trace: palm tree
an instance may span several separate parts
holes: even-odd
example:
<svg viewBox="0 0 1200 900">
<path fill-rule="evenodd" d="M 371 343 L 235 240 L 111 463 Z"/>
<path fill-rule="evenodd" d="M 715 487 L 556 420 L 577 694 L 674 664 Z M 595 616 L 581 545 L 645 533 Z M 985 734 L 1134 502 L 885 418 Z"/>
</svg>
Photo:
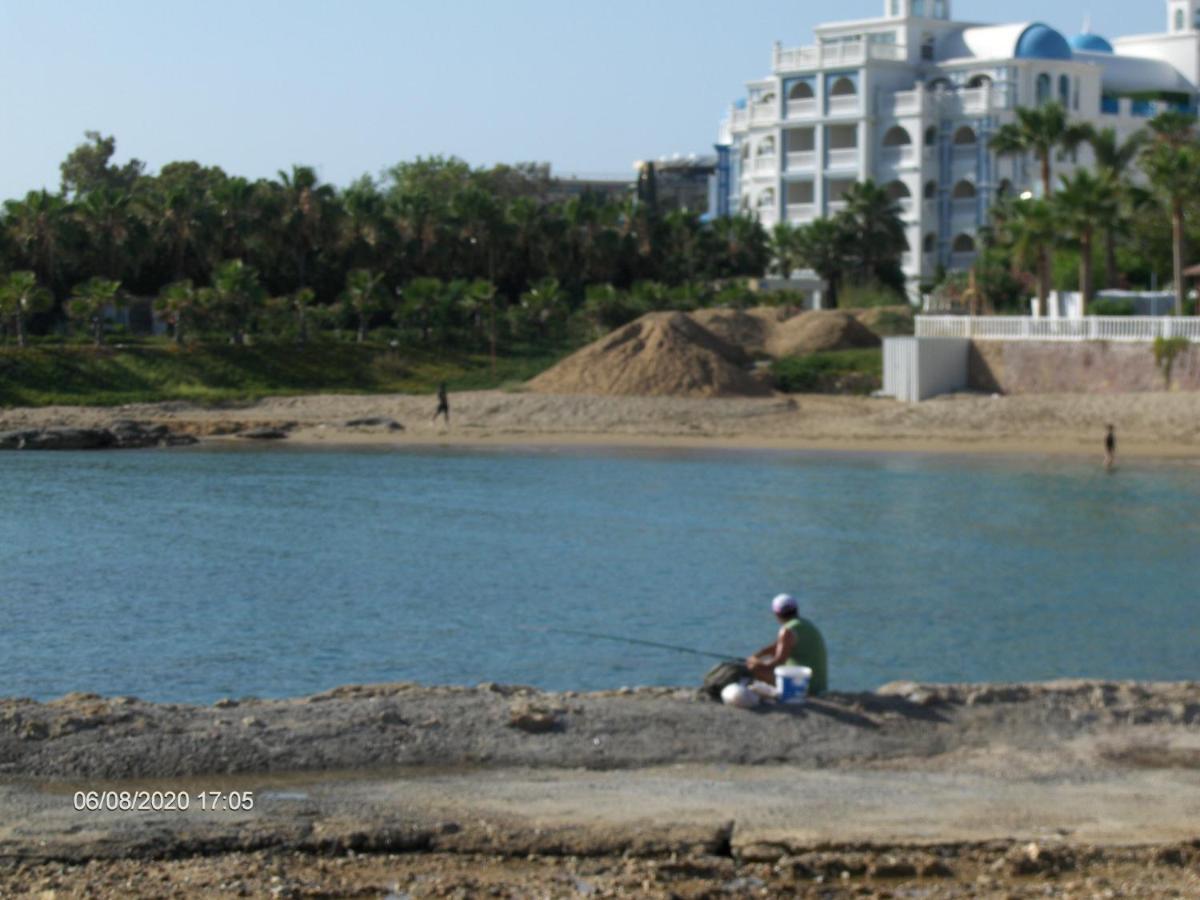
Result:
<svg viewBox="0 0 1200 900">
<path fill-rule="evenodd" d="M 903 276 L 900 264 L 902 255 L 909 247 L 899 205 L 883 188 L 869 180 L 852 185 L 843 197 L 847 207 L 837 216 L 852 238 L 850 246 L 853 268 L 849 274 L 857 281 L 864 283 L 876 281 L 898 288 L 903 288 Z"/>
<path fill-rule="evenodd" d="M 58 277 L 62 268 L 62 259 L 71 240 L 73 225 L 71 221 L 72 206 L 60 196 L 43 191 L 30 191 L 23 200 L 9 200 L 4 203 L 5 230 L 20 259 L 35 272 L 40 281 L 56 289 L 61 288 Z"/>
<path fill-rule="evenodd" d="M 266 296 L 255 269 L 239 259 L 224 262 L 214 271 L 212 287 L 205 290 L 202 295 L 204 303 L 220 321 L 224 323 L 230 333 L 232 344 L 243 345 L 254 316 Z"/>
<path fill-rule="evenodd" d="M 776 272 L 783 278 L 788 278 L 799 266 L 799 244 L 796 227 L 786 222 L 780 222 L 772 230 L 770 235 L 771 251 Z"/>
<path fill-rule="evenodd" d="M 120 282 L 114 280 L 94 277 L 75 286 L 68 304 L 69 317 L 91 324 L 95 346 L 99 347 L 103 344 L 104 316 L 108 309 L 119 309 L 125 304 Z"/>
<path fill-rule="evenodd" d="M 296 317 L 297 335 L 296 339 L 298 344 L 306 344 L 309 334 L 309 321 L 315 311 L 316 303 L 316 293 L 310 288 L 301 288 L 290 296 L 287 300 L 287 304 Z"/>
<path fill-rule="evenodd" d="M 202 295 L 190 279 L 182 279 L 166 286 L 156 300 L 155 307 L 172 324 L 173 338 L 176 345 L 181 345 L 186 331 L 193 325 L 192 321 L 201 307 Z"/>
<path fill-rule="evenodd" d="M 496 302 L 497 293 L 496 286 L 490 281 L 478 279 L 471 282 L 466 288 L 466 296 L 486 312 L 486 317 L 490 354 L 490 363 L 493 376 L 496 370 L 497 329 Z"/>
<path fill-rule="evenodd" d="M 370 317 L 383 306 L 384 293 L 381 288 L 383 275 L 367 269 L 357 269 L 348 273 L 342 299 L 344 304 L 353 312 L 357 319 L 357 342 L 361 343 L 365 341 Z"/>
<path fill-rule="evenodd" d="M 117 279 L 126 274 L 125 270 L 134 220 L 132 213 L 132 197 L 129 193 L 106 187 L 98 187 L 85 194 L 76 206 L 76 213 L 91 252 L 91 269 L 110 279 Z"/>
<path fill-rule="evenodd" d="M 1021 155 L 1032 153 L 1039 162 L 1043 198 L 1049 198 L 1053 190 L 1051 164 L 1054 153 L 1060 150 L 1073 150 L 1091 137 L 1093 130 L 1088 124 L 1070 122 L 1065 106 L 1059 103 L 1049 103 L 1039 107 L 1021 107 L 1016 110 L 1016 121 L 1002 126 L 991 140 L 990 148 L 1000 155 Z M 1040 291 L 1046 286 L 1041 283 L 1048 280 L 1051 268 L 1050 245 L 1046 243 L 1041 249 L 1046 258 L 1039 263 L 1039 270 L 1045 274 L 1040 278 Z M 1045 297 L 1041 308 L 1045 312 Z"/>
<path fill-rule="evenodd" d="M 1050 288 L 1049 247 L 1058 239 L 1060 232 L 1060 223 L 1049 201 L 1042 199 L 1017 200 L 1002 209 L 996 220 L 1000 235 L 1010 247 L 1016 264 L 1023 267 L 1033 264 L 1036 268 L 1040 314 L 1046 316 Z"/>
<path fill-rule="evenodd" d="M 829 306 L 836 307 L 840 288 L 845 276 L 848 256 L 850 252 L 850 235 L 840 220 L 821 218 L 797 228 L 798 258 L 801 264 L 817 273 L 828 287 Z"/>
<path fill-rule="evenodd" d="M 279 171 L 278 175 L 282 193 L 283 206 L 279 232 L 294 257 L 296 287 L 308 287 L 309 267 L 314 255 L 321 247 L 328 233 L 331 213 L 335 196 L 331 186 L 320 184 L 315 170 L 307 166 L 293 166 L 291 172 Z"/>
<path fill-rule="evenodd" d="M 17 271 L 9 274 L 0 284 L 0 317 L 13 320 L 17 336 L 18 347 L 26 347 L 25 323 L 30 315 L 48 310 L 53 304 L 53 294 L 46 288 L 38 284 L 35 274 L 31 271 Z"/>
<path fill-rule="evenodd" d="M 1173 109 L 1160 114 L 1148 124 L 1153 136 L 1141 155 L 1141 166 L 1160 201 L 1170 210 L 1172 225 L 1173 273 L 1176 298 L 1175 309 L 1176 315 L 1183 315 L 1184 294 L 1184 207 L 1200 186 L 1200 148 L 1196 141 L 1196 117 Z"/>
<path fill-rule="evenodd" d="M 1147 139 L 1146 131 L 1135 131 L 1122 142 L 1113 127 L 1093 131 L 1088 138 L 1098 173 L 1106 175 L 1118 189 L 1118 194 L 1127 194 L 1130 186 L 1126 174 L 1142 149 Z M 1120 216 L 1114 216 L 1101 223 L 1104 246 L 1105 274 L 1106 287 L 1116 287 L 1118 278 L 1116 255 L 1116 237 L 1124 222 Z"/>
<path fill-rule="evenodd" d="M 1071 177 L 1061 176 L 1062 187 L 1052 200 L 1052 206 L 1066 233 L 1080 246 L 1080 287 L 1084 313 L 1089 308 L 1093 293 L 1093 236 L 1098 224 L 1112 221 L 1117 215 L 1119 204 L 1119 194 L 1117 186 L 1106 172 L 1096 176 L 1086 169 L 1079 169 Z"/>
</svg>

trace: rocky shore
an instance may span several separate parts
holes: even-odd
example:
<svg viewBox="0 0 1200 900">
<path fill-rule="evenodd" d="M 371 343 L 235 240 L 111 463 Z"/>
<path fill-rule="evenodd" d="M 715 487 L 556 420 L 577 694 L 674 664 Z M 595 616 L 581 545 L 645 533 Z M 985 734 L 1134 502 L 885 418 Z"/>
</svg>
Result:
<svg viewBox="0 0 1200 900">
<path fill-rule="evenodd" d="M 59 426 L 37 427 L 0 431 L 0 450 L 84 450 L 107 449 L 137 449 L 151 447 L 185 446 L 197 443 L 197 438 L 190 434 L 174 431 L 164 424 L 148 424 L 126 419 L 119 419 L 104 427 L 81 427 Z"/>
<path fill-rule="evenodd" d="M 583 694 L 543 692 L 520 686 L 428 687 L 411 684 L 351 686 L 292 700 L 225 699 L 206 707 L 76 694 L 48 702 L 0 700 L 0 895 L 117 896 L 474 896 L 745 897 L 1194 896 L 1200 891 L 1200 685 L 1065 681 L 1025 685 L 888 685 L 875 692 L 829 695 L 802 706 L 738 710 L 713 703 L 691 690 L 648 688 Z M 85 792 L 251 792 L 253 808 L 81 811 L 73 799 Z"/>
</svg>

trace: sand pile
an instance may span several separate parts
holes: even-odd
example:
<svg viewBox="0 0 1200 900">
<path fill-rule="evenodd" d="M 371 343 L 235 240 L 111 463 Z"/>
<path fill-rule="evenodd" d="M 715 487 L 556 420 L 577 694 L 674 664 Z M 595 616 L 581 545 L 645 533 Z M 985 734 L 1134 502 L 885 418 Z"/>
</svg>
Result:
<svg viewBox="0 0 1200 900">
<path fill-rule="evenodd" d="M 909 303 L 891 306 L 848 310 L 862 324 L 880 336 L 890 336 L 896 334 L 913 334 L 915 311 Z"/>
<path fill-rule="evenodd" d="M 748 355 L 740 348 L 722 339 L 685 314 L 673 311 L 648 314 L 587 346 L 529 382 L 529 388 L 540 393 L 646 396 L 714 397 L 719 396 L 763 396 L 772 394 L 771 388 L 751 375 L 745 368 L 749 363 Z"/>
<path fill-rule="evenodd" d="M 851 314 L 835 310 L 821 310 L 808 312 L 787 320 L 779 325 L 766 347 L 771 356 L 779 358 L 824 351 L 880 346 L 881 339 Z"/>
<path fill-rule="evenodd" d="M 739 348 L 752 357 L 770 356 L 767 346 L 773 341 L 779 325 L 803 311 L 795 307 L 773 307 L 761 306 L 742 310 L 721 308 L 700 309 L 690 314 L 693 319 L 717 336 Z"/>
</svg>

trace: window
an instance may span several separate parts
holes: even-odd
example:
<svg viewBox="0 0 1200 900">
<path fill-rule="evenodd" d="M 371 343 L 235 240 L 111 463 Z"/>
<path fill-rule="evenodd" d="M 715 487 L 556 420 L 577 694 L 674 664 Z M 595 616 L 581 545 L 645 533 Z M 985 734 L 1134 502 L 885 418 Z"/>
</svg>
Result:
<svg viewBox="0 0 1200 900">
<path fill-rule="evenodd" d="M 1197 9 L 1194 14 L 1194 20 L 1193 25 L 1196 29 L 1200 30 L 1200 9 Z"/>
<path fill-rule="evenodd" d="M 891 0 L 890 5 L 890 15 L 893 17 L 900 17 L 900 0 Z"/>
<path fill-rule="evenodd" d="M 946 0 L 933 0 L 933 17 L 939 19 L 947 19 L 947 7 Z"/>
<path fill-rule="evenodd" d="M 978 195 L 974 184 L 964 178 L 955 184 L 952 195 L 955 200 L 973 199 Z"/>
<path fill-rule="evenodd" d="M 894 180 L 886 186 L 887 193 L 890 199 L 897 200 L 911 198 L 911 192 L 907 185 L 902 181 L 898 180 Z"/>
<path fill-rule="evenodd" d="M 1185 20 L 1184 11 L 1181 9 L 1177 9 L 1175 15 L 1174 27 L 1175 31 L 1183 31 Z"/>
<path fill-rule="evenodd" d="M 773 156 L 776 150 L 774 137 L 768 136 L 759 143 L 756 154 L 760 157 Z"/>
<path fill-rule="evenodd" d="M 975 131 L 969 126 L 962 126 L 954 132 L 953 141 L 954 145 L 960 147 L 964 147 L 976 144 L 977 140 Z"/>
<path fill-rule="evenodd" d="M 1064 108 L 1070 108 L 1071 88 L 1070 78 L 1065 74 L 1059 76 L 1059 101 Z"/>
<path fill-rule="evenodd" d="M 1000 183 L 997 189 L 997 195 L 1000 197 L 1005 197 L 1011 195 L 1013 192 L 1013 184 L 1007 179 L 1003 179 Z"/>
<path fill-rule="evenodd" d="M 937 239 L 935 233 L 926 233 L 923 239 L 923 253 L 930 254 L 934 252 L 936 248 Z"/>
<path fill-rule="evenodd" d="M 1037 105 L 1043 105 L 1050 100 L 1051 92 L 1051 78 L 1049 74 L 1043 73 L 1038 75 L 1036 82 L 1036 101 Z"/>
<path fill-rule="evenodd" d="M 901 126 L 892 126 L 885 134 L 882 143 L 883 147 L 895 147 L 911 145 L 912 141 L 910 136 L 907 130 Z"/>
<path fill-rule="evenodd" d="M 800 100 L 811 99 L 815 96 L 811 84 L 807 81 L 798 81 L 790 87 L 788 96 L 789 100 Z"/>
<path fill-rule="evenodd" d="M 926 0 L 912 0 L 911 7 L 912 15 L 916 17 L 924 17 L 925 11 Z"/>
<path fill-rule="evenodd" d="M 975 239 L 970 235 L 965 233 L 961 233 L 954 238 L 952 247 L 953 253 L 973 253 L 976 248 Z"/>
<path fill-rule="evenodd" d="M 1118 115 L 1120 111 L 1120 101 L 1117 96 L 1109 94 L 1103 94 L 1101 98 L 1101 113 L 1105 115 Z"/>
<path fill-rule="evenodd" d="M 992 84 L 992 80 L 988 75 L 982 74 L 978 74 L 971 77 L 966 86 L 970 89 L 976 89 L 989 86 Z"/>
<path fill-rule="evenodd" d="M 935 57 L 935 45 L 934 38 L 930 35 L 926 35 L 922 37 L 921 50 L 921 59 L 924 61 L 933 61 Z"/>
<path fill-rule="evenodd" d="M 927 83 L 927 91 L 934 93 L 941 91 L 948 91 L 954 89 L 952 84 L 947 78 L 937 78 Z"/>
<path fill-rule="evenodd" d="M 934 180 L 930 180 L 925 183 L 923 190 L 923 196 L 925 200 L 932 200 L 936 199 L 937 193 L 937 182 Z"/>
<path fill-rule="evenodd" d="M 926 129 L 924 137 L 925 145 L 928 147 L 933 147 L 937 144 L 938 134 L 936 126 L 931 126 Z"/>
<path fill-rule="evenodd" d="M 758 197 L 757 205 L 759 209 L 770 208 L 774 208 L 775 204 L 775 191 L 771 188 L 767 188 Z"/>
<path fill-rule="evenodd" d="M 830 92 L 831 96 L 851 96 L 857 93 L 856 85 L 852 79 L 845 76 L 840 76 L 833 83 Z"/>
</svg>

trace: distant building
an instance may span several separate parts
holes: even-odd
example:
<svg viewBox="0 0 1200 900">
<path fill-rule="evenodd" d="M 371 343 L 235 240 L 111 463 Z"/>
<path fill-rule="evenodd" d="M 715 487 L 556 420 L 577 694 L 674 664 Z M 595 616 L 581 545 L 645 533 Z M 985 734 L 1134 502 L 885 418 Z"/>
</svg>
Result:
<svg viewBox="0 0 1200 900">
<path fill-rule="evenodd" d="M 686 157 L 678 156 L 636 163 L 635 168 L 638 172 L 639 194 L 644 199 L 645 192 L 650 189 L 647 183 L 652 174 L 654 183 L 653 188 L 658 209 L 662 212 L 685 210 L 703 215 L 707 214 L 714 209 L 713 182 L 718 166 L 717 155 L 699 156 L 693 155 Z"/>
<path fill-rule="evenodd" d="M 910 248 L 902 263 L 911 281 L 932 275 L 938 266 L 963 270 L 975 259 L 977 235 L 996 197 L 1012 192 L 1041 192 L 1040 175 L 1034 160 L 997 156 L 988 145 L 1000 126 L 1014 120 L 1016 108 L 1060 101 L 1075 118 L 1128 135 L 1165 108 L 1195 109 L 1200 78 L 1200 0 L 1166 0 L 1166 32 L 1108 40 L 1088 32 L 1069 39 L 1042 23 L 982 25 L 951 20 L 950 0 L 883 0 L 882 18 L 817 26 L 815 45 L 795 48 L 774 47 L 771 75 L 748 83 L 748 95 L 735 104 L 720 129 L 713 210 L 756 214 L 767 228 L 781 221 L 802 223 L 838 212 L 850 185 L 869 178 L 886 187 L 903 211 Z M 1055 177 L 1092 160 L 1086 147 L 1070 159 L 1054 161 Z"/>
</svg>

